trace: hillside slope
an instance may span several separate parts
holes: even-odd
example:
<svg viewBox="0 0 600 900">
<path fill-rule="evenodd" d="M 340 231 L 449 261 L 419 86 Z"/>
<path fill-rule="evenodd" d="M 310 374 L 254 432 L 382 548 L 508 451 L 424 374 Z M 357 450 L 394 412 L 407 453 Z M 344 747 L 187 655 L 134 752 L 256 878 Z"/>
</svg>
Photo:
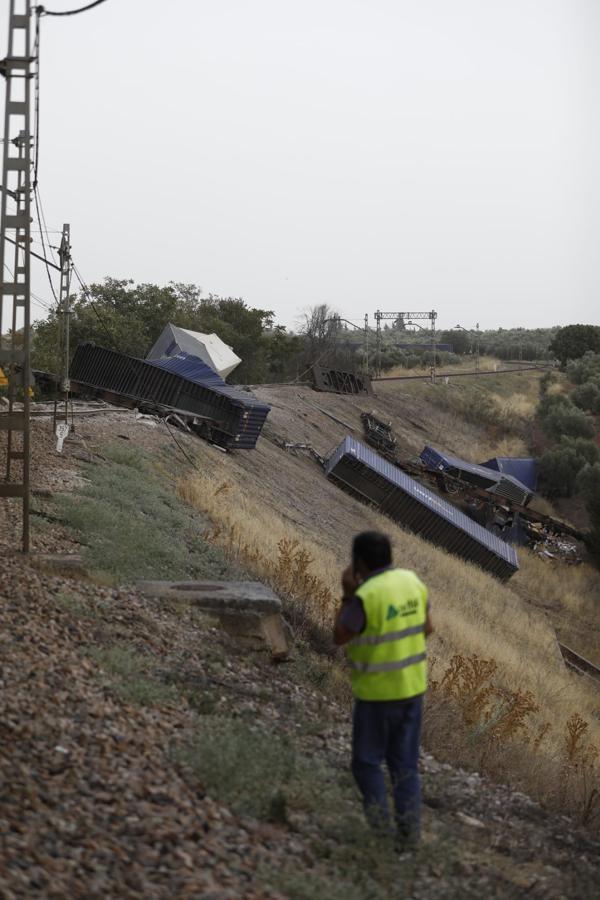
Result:
<svg viewBox="0 0 600 900">
<path fill-rule="evenodd" d="M 349 773 L 349 709 L 335 698 L 335 669 L 300 645 L 289 663 L 276 667 L 260 654 L 249 654 L 205 618 L 177 605 L 148 601 L 132 590 L 114 590 L 72 578 L 43 574 L 5 557 L 0 580 L 0 659 L 2 668 L 0 774 L 0 893 L 3 897 L 218 898 L 400 898 L 537 897 L 592 897 L 599 873 L 600 845 L 567 819 L 550 816 L 526 796 L 423 755 L 424 829 L 422 850 L 402 861 L 367 833 Z"/>
<path fill-rule="evenodd" d="M 553 624 L 578 616 L 590 634 L 597 626 L 598 574 L 586 567 L 559 569 L 521 553 L 523 570 L 506 586 L 394 526 L 327 482 L 315 460 L 279 449 L 274 436 L 311 444 L 325 455 L 347 431 L 313 406 L 324 408 L 360 432 L 360 411 L 372 409 L 390 420 L 410 456 L 427 440 L 474 459 L 492 455 L 495 437 L 491 425 L 460 420 L 421 384 L 400 390 L 391 382 L 373 399 L 337 397 L 295 387 L 259 388 L 256 393 L 274 405 L 266 433 L 255 451 L 227 455 L 190 436 L 147 424 L 125 411 L 81 422 L 60 458 L 54 451 L 49 421 L 34 424 L 34 547 L 39 553 L 82 553 L 94 578 L 50 576 L 5 556 L 0 587 L 1 712 L 0 891 L 3 896 L 170 897 L 481 897 L 592 897 L 600 874 L 598 841 L 554 810 L 570 810 L 592 830 L 597 824 L 589 739 L 598 744 L 598 690 L 565 670 L 556 649 Z M 324 648 L 352 533 L 371 525 L 391 532 L 398 562 L 416 567 L 430 586 L 437 633 L 431 643 L 433 685 L 428 702 L 423 760 L 425 816 L 423 848 L 417 856 L 401 862 L 374 846 L 364 826 L 348 770 L 349 706 L 347 679 L 338 657 L 314 652 L 307 639 Z M 298 641 L 291 662 L 275 668 L 262 654 L 249 654 L 210 621 L 184 607 L 144 599 L 133 589 L 110 586 L 150 577 L 238 577 L 241 573 L 265 579 L 281 592 Z M 3 519 L 0 543 L 14 547 L 16 516 Z M 577 711 L 589 725 L 569 744 L 568 723 Z M 509 787 L 486 780 L 484 770 Z M 546 810 L 525 795 L 535 793 Z"/>
</svg>

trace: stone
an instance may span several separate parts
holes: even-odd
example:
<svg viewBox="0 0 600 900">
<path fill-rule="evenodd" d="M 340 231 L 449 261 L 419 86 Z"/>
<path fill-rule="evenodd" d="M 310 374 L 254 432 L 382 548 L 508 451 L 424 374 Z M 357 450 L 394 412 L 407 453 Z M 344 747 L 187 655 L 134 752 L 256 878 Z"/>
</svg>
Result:
<svg viewBox="0 0 600 900">
<path fill-rule="evenodd" d="M 464 824 L 473 827 L 482 829 L 486 827 L 484 823 L 480 819 L 475 818 L 460 811 L 456 813 L 456 817 Z"/>
</svg>

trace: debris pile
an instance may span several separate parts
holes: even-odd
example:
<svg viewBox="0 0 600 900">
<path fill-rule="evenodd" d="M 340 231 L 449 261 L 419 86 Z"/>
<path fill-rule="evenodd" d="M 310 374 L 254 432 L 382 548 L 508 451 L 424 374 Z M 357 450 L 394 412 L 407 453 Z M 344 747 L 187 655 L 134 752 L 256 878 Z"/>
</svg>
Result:
<svg viewBox="0 0 600 900">
<path fill-rule="evenodd" d="M 554 533 L 548 528 L 539 523 L 527 523 L 527 530 L 531 548 L 540 558 L 559 560 L 569 565 L 576 565 L 582 562 L 579 545 L 573 540 L 566 539 L 564 535 Z"/>
<path fill-rule="evenodd" d="M 366 442 L 382 456 L 403 471 L 451 495 L 464 504 L 475 521 L 482 521 L 487 529 L 509 543 L 528 546 L 542 558 L 559 560 L 572 565 L 582 561 L 578 540 L 581 536 L 567 525 L 526 507 L 534 495 L 531 480 L 535 474 L 535 461 L 528 459 L 496 458 L 480 465 L 471 464 L 426 446 L 418 460 L 402 459 L 398 452 L 397 440 L 390 424 L 380 420 L 372 412 L 361 414 Z M 523 484 L 515 477 L 514 472 L 528 476 Z"/>
<path fill-rule="evenodd" d="M 365 441 L 387 459 L 395 463 L 397 462 L 397 440 L 394 434 L 391 426 L 391 422 L 384 422 L 379 419 L 372 413 L 363 412 L 361 415 L 363 426 Z"/>
</svg>

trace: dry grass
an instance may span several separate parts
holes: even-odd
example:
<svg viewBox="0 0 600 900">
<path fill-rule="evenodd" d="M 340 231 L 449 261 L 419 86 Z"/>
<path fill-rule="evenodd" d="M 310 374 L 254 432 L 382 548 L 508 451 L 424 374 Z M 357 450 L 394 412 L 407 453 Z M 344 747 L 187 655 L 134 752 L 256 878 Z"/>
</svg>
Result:
<svg viewBox="0 0 600 900">
<path fill-rule="evenodd" d="M 474 566 L 468 565 L 408 533 L 373 511 L 360 507 L 362 526 L 383 529 L 391 535 L 397 563 L 416 569 L 430 588 L 436 629 L 431 648 L 438 668 L 451 666 L 453 658 L 492 660 L 496 729 L 486 729 L 485 753 L 479 757 L 479 763 L 510 778 L 542 799 L 555 799 L 556 766 L 565 766 L 564 729 L 574 714 L 587 723 L 586 744 L 600 746 L 600 725 L 596 719 L 600 695 L 592 685 L 570 674 L 561 661 L 554 630 L 543 612 L 526 599 L 528 592 L 561 604 L 573 612 L 582 606 L 592 614 L 592 593 L 598 590 L 589 569 L 561 569 L 559 579 L 539 560 L 522 552 L 523 569 L 507 587 Z M 207 513 L 216 526 L 209 537 L 284 594 L 299 604 L 303 614 L 297 618 L 303 628 L 310 619 L 321 629 L 331 623 L 339 591 L 339 573 L 348 556 L 347 537 L 341 547 L 336 534 L 323 531 L 318 543 L 306 536 L 313 532 L 310 521 L 292 520 L 276 496 L 266 496 L 252 479 L 245 479 L 243 489 L 235 481 L 229 459 L 215 454 L 209 471 L 181 483 L 182 497 Z M 469 755 L 451 722 L 443 735 L 435 728 L 432 750 L 457 762 Z M 298 466 L 298 490 L 311 494 L 322 490 L 321 476 L 315 481 L 313 470 Z M 496 708 L 502 696 L 504 705 L 526 709 L 522 728 L 507 727 L 506 714 Z M 577 795 L 589 799 L 588 788 Z M 488 706 L 483 706 L 483 715 L 492 715 Z M 589 764 L 584 777 L 589 781 Z M 580 767 L 577 777 L 584 778 Z"/>
<path fill-rule="evenodd" d="M 418 366 L 420 367 L 406 368 L 398 365 L 383 373 L 385 377 L 389 376 L 392 377 L 404 375 L 410 375 L 427 377 L 430 372 L 430 365 Z M 438 371 L 446 373 L 469 371 L 475 371 L 476 362 L 474 357 L 467 356 L 462 359 L 460 363 L 438 366 Z M 498 359 L 490 356 L 480 356 L 480 369 L 486 371 L 492 371 L 504 367 L 504 363 Z"/>
<path fill-rule="evenodd" d="M 413 400 L 418 400 L 430 420 L 430 439 L 440 440 L 437 434 L 442 419 L 449 417 L 447 433 L 443 437 L 443 448 L 470 461 L 478 463 L 493 456 L 528 456 L 529 452 L 524 438 L 539 398 L 539 371 L 479 378 L 475 375 L 445 383 L 440 380 L 435 387 L 426 382 L 410 381 L 400 383 L 402 392 Z M 386 393 L 394 383 L 382 383 Z M 458 420 L 460 427 L 455 427 Z"/>
<path fill-rule="evenodd" d="M 514 589 L 528 602 L 544 607 L 561 641 L 592 661 L 595 665 L 600 666 L 600 581 L 597 570 L 587 563 L 573 568 L 550 560 L 543 560 L 531 554 L 521 553 L 521 570 L 513 580 Z M 600 691 L 596 707 L 600 708 Z"/>
<path fill-rule="evenodd" d="M 537 403 L 537 396 L 531 396 L 525 393 L 513 393 L 508 399 L 497 393 L 491 393 L 491 398 L 496 402 L 503 413 L 513 412 L 522 417 L 531 417 L 534 415 Z"/>
</svg>

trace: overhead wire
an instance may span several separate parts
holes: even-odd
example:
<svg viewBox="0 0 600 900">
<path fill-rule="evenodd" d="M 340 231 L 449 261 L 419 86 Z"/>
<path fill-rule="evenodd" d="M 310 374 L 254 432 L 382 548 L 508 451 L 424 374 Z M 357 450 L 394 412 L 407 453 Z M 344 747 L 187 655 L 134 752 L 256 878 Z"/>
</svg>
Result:
<svg viewBox="0 0 600 900">
<path fill-rule="evenodd" d="M 49 233 L 46 222 L 45 212 L 43 204 L 41 195 L 39 192 L 39 185 L 38 188 L 38 194 L 40 209 L 41 211 L 45 237 L 50 251 L 50 255 L 56 264 L 56 257 L 54 253 L 54 248 L 50 241 Z M 43 237 L 43 236 L 40 232 L 40 236 Z"/>
<path fill-rule="evenodd" d="M 35 131 L 34 150 L 34 166 L 32 187 L 37 220 L 40 234 L 47 277 L 54 300 L 58 305 L 58 299 L 50 272 L 45 236 L 50 245 L 39 189 L 38 179 L 39 169 L 40 123 L 40 92 L 39 88 L 40 80 L 40 10 L 39 6 L 36 10 L 36 22 L 34 48 L 34 56 L 36 63 L 34 82 L 35 103 L 34 108 L 34 127 Z M 55 257 L 52 250 L 51 253 L 53 261 L 52 265 L 56 267 Z"/>
<path fill-rule="evenodd" d="M 33 188 L 34 199 L 44 261 L 49 282 L 55 302 L 59 304 L 49 270 L 49 265 L 60 268 L 47 259 L 46 242 L 53 259 L 55 259 L 43 206 L 39 192 L 38 180 L 39 160 L 39 123 L 40 119 L 39 76 L 40 20 L 42 15 L 57 16 L 70 16 L 85 12 L 105 2 L 105 0 L 95 0 L 85 6 L 77 9 L 65 11 L 55 11 L 47 10 L 42 6 L 36 6 L 36 27 L 34 53 L 37 61 L 35 79 L 35 154 Z M 91 292 L 73 261 L 71 260 L 72 269 L 87 300 L 115 349 L 120 352 L 117 344 L 103 317 L 91 297 Z M 177 439 L 173 433 L 168 422 L 164 419 L 164 423 L 171 438 L 183 457 L 193 468 L 197 468 L 194 461 Z M 36 297 L 37 302 L 49 309 L 50 305 Z"/>
<path fill-rule="evenodd" d="M 72 262 L 73 273 L 74 273 L 78 281 L 87 300 L 105 331 L 111 343 L 116 350 L 120 352 L 117 344 L 111 332 L 107 326 L 96 305 L 91 298 L 91 292 L 80 274 L 76 265 Z"/>
<path fill-rule="evenodd" d="M 42 6 L 36 7 L 36 11 L 39 15 L 56 16 L 54 17 L 63 16 L 70 16 L 85 12 L 105 2 L 105 0 L 95 0 L 83 7 L 71 10 L 63 11 L 55 11 L 47 10 Z"/>
</svg>

